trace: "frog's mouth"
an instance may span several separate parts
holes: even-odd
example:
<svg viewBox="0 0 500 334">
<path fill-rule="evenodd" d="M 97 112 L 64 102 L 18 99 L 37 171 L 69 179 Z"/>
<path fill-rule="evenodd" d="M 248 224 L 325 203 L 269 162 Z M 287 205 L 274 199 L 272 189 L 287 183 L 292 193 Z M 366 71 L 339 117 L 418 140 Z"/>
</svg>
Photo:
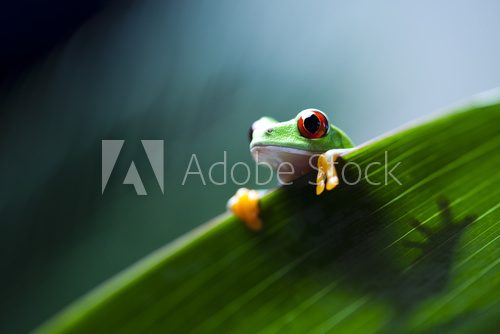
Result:
<svg viewBox="0 0 500 334">
<path fill-rule="evenodd" d="M 256 145 L 250 150 L 253 157 L 256 162 L 269 164 L 273 169 L 277 171 L 281 181 L 284 182 L 289 182 L 311 171 L 316 168 L 317 158 L 321 152 L 312 152 L 299 149 L 269 145 Z"/>
</svg>

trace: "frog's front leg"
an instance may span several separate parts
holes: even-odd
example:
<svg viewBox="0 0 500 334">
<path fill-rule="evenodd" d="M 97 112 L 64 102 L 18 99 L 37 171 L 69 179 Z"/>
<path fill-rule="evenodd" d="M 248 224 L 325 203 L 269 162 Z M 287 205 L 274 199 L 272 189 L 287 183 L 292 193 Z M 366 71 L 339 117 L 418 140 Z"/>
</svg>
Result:
<svg viewBox="0 0 500 334">
<path fill-rule="evenodd" d="M 233 197 L 231 197 L 227 204 L 228 209 L 245 223 L 248 228 L 254 231 L 258 231 L 262 229 L 263 225 L 262 221 L 259 215 L 260 213 L 259 201 L 265 192 L 266 191 L 262 191 L 252 190 L 245 188 L 240 188 Z"/>
<path fill-rule="evenodd" d="M 354 149 L 332 149 L 319 156 L 318 159 L 317 166 L 318 172 L 316 180 L 316 194 L 320 195 L 325 189 L 329 191 L 335 188 L 339 183 L 339 178 L 335 166 L 336 162 L 341 155 L 353 150 Z"/>
</svg>

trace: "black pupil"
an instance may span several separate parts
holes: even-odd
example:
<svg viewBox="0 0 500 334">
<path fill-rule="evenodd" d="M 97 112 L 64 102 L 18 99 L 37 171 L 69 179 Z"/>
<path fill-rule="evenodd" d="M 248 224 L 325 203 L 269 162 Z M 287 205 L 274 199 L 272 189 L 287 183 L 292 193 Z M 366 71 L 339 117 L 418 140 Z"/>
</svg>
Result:
<svg viewBox="0 0 500 334">
<path fill-rule="evenodd" d="M 252 141 L 253 137 L 253 126 L 250 126 L 248 133 L 248 137 L 250 142 Z"/>
<path fill-rule="evenodd" d="M 316 115 L 312 114 L 311 115 L 304 119 L 304 128 L 312 134 L 316 133 L 320 127 L 321 124 L 320 121 Z"/>
</svg>

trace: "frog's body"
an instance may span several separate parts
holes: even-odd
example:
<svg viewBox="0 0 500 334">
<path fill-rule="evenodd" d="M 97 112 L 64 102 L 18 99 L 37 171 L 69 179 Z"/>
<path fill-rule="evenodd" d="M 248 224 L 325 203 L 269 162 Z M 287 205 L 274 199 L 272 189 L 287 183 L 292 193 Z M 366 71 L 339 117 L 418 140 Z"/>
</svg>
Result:
<svg viewBox="0 0 500 334">
<path fill-rule="evenodd" d="M 339 154 L 354 146 L 349 137 L 342 131 L 329 123 L 327 118 L 321 111 L 314 109 L 306 109 L 301 112 L 292 120 L 280 122 L 268 117 L 264 117 L 253 123 L 249 133 L 250 141 L 250 151 L 255 160 L 260 163 L 265 162 L 275 169 L 279 169 L 284 174 L 280 174 L 281 181 L 288 182 L 312 170 L 316 163 L 318 167 L 317 187 L 316 191 L 318 195 L 325 189 L 331 190 L 338 184 L 338 180 L 335 169 L 334 164 Z M 228 207 L 252 229 L 258 230 L 263 226 L 258 215 L 258 192 L 242 188 L 229 200 Z"/>
<path fill-rule="evenodd" d="M 309 116 L 318 118 L 314 113 L 320 111 L 312 109 L 307 109 L 298 114 L 294 119 L 283 122 L 278 122 L 272 118 L 266 117 L 261 118 L 252 125 L 251 134 L 250 150 L 252 155 L 257 162 L 265 162 L 271 165 L 274 169 L 278 169 L 281 163 L 283 169 L 290 165 L 282 163 L 288 163 L 292 165 L 294 170 L 293 174 L 284 173 L 283 176 L 288 178 L 281 181 L 287 182 L 296 178 L 312 170 L 310 159 L 313 156 L 317 156 L 331 149 L 345 149 L 353 147 L 353 143 L 345 133 L 333 125 L 329 125 L 325 115 L 325 125 L 328 126 L 323 136 L 316 138 L 307 138 L 299 131 L 299 119 Z"/>
</svg>

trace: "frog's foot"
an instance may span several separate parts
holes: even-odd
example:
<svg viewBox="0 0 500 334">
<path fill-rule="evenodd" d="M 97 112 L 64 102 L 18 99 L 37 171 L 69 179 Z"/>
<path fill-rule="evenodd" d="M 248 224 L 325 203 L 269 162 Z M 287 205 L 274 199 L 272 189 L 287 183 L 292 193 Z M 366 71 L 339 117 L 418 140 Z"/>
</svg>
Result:
<svg viewBox="0 0 500 334">
<path fill-rule="evenodd" d="M 329 191 L 335 188 L 339 183 L 339 179 L 335 168 L 335 164 L 337 160 L 340 156 L 341 151 L 330 150 L 319 156 L 317 164 L 318 172 L 316 182 L 316 194 L 319 195 L 323 192 L 325 188 Z"/>
<path fill-rule="evenodd" d="M 246 188 L 240 188 L 233 197 L 229 200 L 227 205 L 229 210 L 230 210 L 239 218 L 245 222 L 246 226 L 250 229 L 254 231 L 258 231 L 262 229 L 263 224 L 259 216 L 260 209 L 259 206 L 259 193 L 254 190 L 250 190 Z"/>
</svg>

